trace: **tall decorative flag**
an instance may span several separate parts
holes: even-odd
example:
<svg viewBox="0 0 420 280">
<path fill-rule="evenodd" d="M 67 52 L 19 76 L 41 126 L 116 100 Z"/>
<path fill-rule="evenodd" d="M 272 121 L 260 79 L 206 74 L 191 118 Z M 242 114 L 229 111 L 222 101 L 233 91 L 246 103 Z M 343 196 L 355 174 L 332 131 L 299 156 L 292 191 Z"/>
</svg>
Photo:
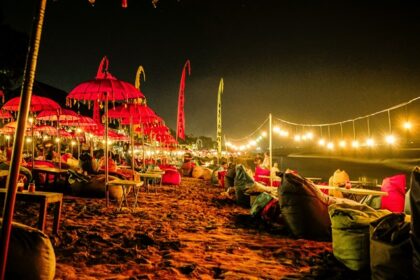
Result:
<svg viewBox="0 0 420 280">
<path fill-rule="evenodd" d="M 178 138 L 185 140 L 185 123 L 184 104 L 185 82 L 185 74 L 187 67 L 188 69 L 188 75 L 192 74 L 191 73 L 191 69 L 190 62 L 191 61 L 187 60 L 184 66 L 182 73 L 180 84 L 179 93 L 178 104 L 177 123 L 177 127 L 176 140 L 178 140 Z"/>
<path fill-rule="evenodd" d="M 146 81 L 146 75 L 143 67 L 140 65 L 138 68 L 136 75 L 135 83 L 135 87 L 139 90 L 140 90 L 141 82 L 140 77 L 142 73 L 143 75 L 143 81 Z"/>
<path fill-rule="evenodd" d="M 220 162 L 222 147 L 222 103 L 221 96 L 223 92 L 224 88 L 224 82 L 222 77 L 219 84 L 219 85 L 217 101 L 217 135 L 216 139 L 217 143 L 217 157 L 219 162 Z"/>
</svg>

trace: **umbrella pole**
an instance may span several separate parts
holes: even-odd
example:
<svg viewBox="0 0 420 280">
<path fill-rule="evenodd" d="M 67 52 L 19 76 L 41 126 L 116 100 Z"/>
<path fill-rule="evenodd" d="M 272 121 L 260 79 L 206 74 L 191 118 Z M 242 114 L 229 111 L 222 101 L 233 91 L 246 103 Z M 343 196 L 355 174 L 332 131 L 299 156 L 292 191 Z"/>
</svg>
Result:
<svg viewBox="0 0 420 280">
<path fill-rule="evenodd" d="M 274 185 L 272 184 L 273 178 L 271 174 L 272 168 L 272 115 L 270 112 L 269 117 L 269 161 L 270 179 L 270 186 Z"/>
<path fill-rule="evenodd" d="M 58 112 L 57 121 L 57 133 L 58 143 L 57 141 L 58 147 L 59 163 L 59 170 L 61 170 L 61 141 L 60 137 L 59 124 L 60 115 Z"/>
<path fill-rule="evenodd" d="M 7 190 L 3 214 L 3 220 L 1 229 L 0 242 L 1 257 L 0 260 L 0 278 L 1 280 L 5 279 L 6 268 L 8 251 L 14 210 L 18 179 L 24 141 L 24 137 L 26 126 L 26 120 L 28 116 L 32 92 L 33 83 L 35 78 L 35 74 L 43 24 L 46 5 L 47 0 L 40 0 L 39 5 L 37 9 L 38 13 L 34 18 L 34 28 L 30 42 L 30 46 L 28 49 L 27 59 L 25 67 L 24 76 L 21 92 L 21 100 L 19 108 L 17 128 L 15 133 L 14 142 L 9 172 L 6 183 Z"/>
<path fill-rule="evenodd" d="M 34 168 L 35 154 L 35 149 L 34 132 L 34 118 L 31 123 L 31 131 L 32 153 L 32 168 Z"/>
<path fill-rule="evenodd" d="M 108 169 L 109 165 L 108 167 L 108 94 L 109 93 L 105 92 L 105 181 L 106 201 L 106 205 L 108 208 L 109 204 L 109 195 L 108 176 L 109 172 Z"/>
<path fill-rule="evenodd" d="M 133 120 L 131 115 L 130 118 L 130 124 L 131 144 L 131 160 L 133 179 L 134 181 L 135 175 L 134 177 L 135 171 L 135 164 L 134 159 L 135 161 L 134 154 L 134 137 L 133 124 Z"/>
</svg>

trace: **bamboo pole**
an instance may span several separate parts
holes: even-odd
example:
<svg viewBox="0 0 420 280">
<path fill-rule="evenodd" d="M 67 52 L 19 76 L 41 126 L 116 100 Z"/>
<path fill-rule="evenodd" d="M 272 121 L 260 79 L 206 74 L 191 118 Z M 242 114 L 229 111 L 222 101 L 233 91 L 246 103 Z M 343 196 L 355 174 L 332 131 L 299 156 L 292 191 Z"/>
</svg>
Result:
<svg viewBox="0 0 420 280">
<path fill-rule="evenodd" d="M 108 94 L 109 93 L 105 92 L 105 137 L 105 181 L 106 201 L 106 205 L 108 208 L 109 204 L 109 189 L 108 182 L 109 178 L 108 173 L 109 175 L 108 164 Z"/>
<path fill-rule="evenodd" d="M 34 18 L 34 30 L 31 36 L 30 44 L 28 50 L 22 87 L 21 92 L 21 101 L 19 107 L 17 126 L 15 134 L 9 173 L 6 183 L 7 190 L 5 204 L 3 214 L 3 219 L 1 231 L 0 242 L 1 258 L 0 279 L 4 280 L 6 271 L 7 259 L 13 217 L 15 202 L 18 178 L 24 143 L 24 136 L 26 128 L 26 121 L 29 111 L 33 84 L 34 82 L 38 55 L 47 0 L 40 0 L 37 9 L 38 12 Z"/>
<path fill-rule="evenodd" d="M 272 181 L 273 179 L 271 175 L 272 167 L 272 115 L 270 112 L 269 117 L 269 161 L 270 179 L 270 186 L 272 186 Z"/>
</svg>

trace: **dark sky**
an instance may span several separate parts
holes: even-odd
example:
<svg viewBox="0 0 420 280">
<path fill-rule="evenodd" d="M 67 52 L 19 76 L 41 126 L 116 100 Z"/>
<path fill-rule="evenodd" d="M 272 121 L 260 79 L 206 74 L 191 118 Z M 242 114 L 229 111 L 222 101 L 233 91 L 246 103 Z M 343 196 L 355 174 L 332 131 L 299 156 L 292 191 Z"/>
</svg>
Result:
<svg viewBox="0 0 420 280">
<path fill-rule="evenodd" d="M 94 8 L 85 0 L 49 0 L 47 10 L 38 64 L 37 79 L 67 91 L 81 82 L 94 77 L 102 56 L 107 55 L 110 60 L 110 72 L 120 79 L 134 83 L 135 72 L 140 64 L 146 69 L 147 81 L 141 85 L 150 105 L 171 127 L 175 128 L 180 73 L 187 58 L 191 60 L 192 74 L 187 80 L 185 101 L 186 121 L 186 134 L 215 136 L 217 91 L 220 78 L 224 78 L 225 88 L 223 98 L 223 132 L 229 137 L 239 138 L 250 133 L 271 113 L 277 117 L 300 123 L 334 122 L 374 112 L 408 100 L 420 94 L 420 8 L 415 1 L 353 1 L 209 0 L 161 0 L 156 9 L 152 7 L 151 0 L 128 0 L 128 9 L 121 9 L 121 0 L 97 0 Z M 34 0 L 3 0 L 4 22 L 21 31 L 30 31 Z"/>
</svg>

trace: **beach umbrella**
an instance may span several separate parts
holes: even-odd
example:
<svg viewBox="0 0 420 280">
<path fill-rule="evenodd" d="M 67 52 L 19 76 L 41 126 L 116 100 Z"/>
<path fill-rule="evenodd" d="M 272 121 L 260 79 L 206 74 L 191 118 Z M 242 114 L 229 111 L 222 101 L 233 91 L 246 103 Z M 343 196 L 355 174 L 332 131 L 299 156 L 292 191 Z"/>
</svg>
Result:
<svg viewBox="0 0 420 280">
<path fill-rule="evenodd" d="M 81 101 L 86 102 L 90 107 L 91 102 L 104 102 L 105 120 L 105 127 L 104 131 L 105 141 L 105 167 L 106 201 L 107 207 L 109 202 L 108 179 L 108 147 L 107 143 L 108 127 L 108 102 L 123 101 L 130 101 L 140 103 L 144 96 L 141 92 L 128 82 L 122 81 L 117 79 L 109 73 L 108 69 L 109 63 L 107 57 L 104 57 L 101 62 L 95 79 L 84 82 L 78 85 L 72 90 L 70 92 L 67 97 L 67 104 L 71 106 Z"/>
<path fill-rule="evenodd" d="M 34 132 L 37 132 L 49 135 L 50 136 L 57 136 L 58 134 L 58 129 L 55 127 L 47 125 L 42 125 L 34 127 Z"/>
<path fill-rule="evenodd" d="M 60 121 L 60 124 L 64 126 L 85 127 L 93 127 L 98 126 L 98 123 L 93 120 L 92 118 L 80 115 L 78 115 L 78 119 L 76 120 L 64 120 Z"/>
<path fill-rule="evenodd" d="M 134 175 L 134 139 L 133 124 L 135 123 L 141 126 L 145 123 L 148 123 L 160 119 L 152 109 L 145 104 L 125 104 L 114 108 L 109 111 L 109 117 L 114 119 L 118 119 L 121 124 L 130 126 L 131 151 L 131 153 L 133 158 L 132 163 L 132 170 Z M 143 135 L 142 138 L 143 141 Z"/>
<path fill-rule="evenodd" d="M 12 114 L 11 114 L 7 111 L 0 110 L 0 119 L 7 119 L 12 120 L 13 118 Z"/>
<path fill-rule="evenodd" d="M 54 110 L 56 111 L 61 109 L 60 105 L 51 99 L 45 97 L 34 95 L 32 95 L 30 105 L 30 109 L 29 109 L 32 113 L 41 111 L 46 110 Z M 15 111 L 15 112 L 19 110 L 20 98 L 21 97 L 16 97 L 9 100 L 2 106 L 2 110 L 11 111 Z"/>
<path fill-rule="evenodd" d="M 56 135 L 58 140 L 57 144 L 58 148 L 58 152 L 61 156 L 61 145 L 60 136 L 61 138 L 59 127 L 60 121 L 65 121 L 69 120 L 72 121 L 76 121 L 79 119 L 79 115 L 75 112 L 71 110 L 67 109 L 61 109 L 60 111 L 48 110 L 42 111 L 38 114 L 36 119 L 38 120 L 47 121 L 57 121 L 57 129 L 58 133 Z M 61 170 L 61 160 L 59 163 L 59 167 Z"/>
<path fill-rule="evenodd" d="M 41 111 L 36 117 L 37 120 L 46 121 L 56 121 L 58 120 L 59 122 L 64 121 L 75 121 L 79 120 L 80 116 L 75 112 L 71 110 L 62 108 L 60 113 L 55 110 L 49 110 Z"/>
<path fill-rule="evenodd" d="M 92 118 L 80 115 L 78 115 L 79 120 L 66 120 L 60 121 L 60 125 L 67 126 L 76 127 L 73 137 L 76 138 L 77 143 L 78 147 L 78 157 L 80 154 L 80 138 L 84 138 L 83 132 L 87 129 L 85 128 L 90 128 L 97 127 L 99 124 L 92 119 Z"/>
<path fill-rule="evenodd" d="M 33 113 L 45 110 L 51 110 L 60 111 L 61 109 L 60 105 L 51 99 L 45 97 L 34 95 L 32 95 L 29 107 L 29 112 Z M 21 100 L 20 97 L 16 97 L 9 100 L 2 106 L 2 110 L 11 111 L 19 111 L 19 108 Z M 34 149 L 35 145 L 34 141 L 32 141 L 32 166 L 34 166 Z M 31 123 L 32 131 L 33 134 L 33 120 Z"/>
</svg>

